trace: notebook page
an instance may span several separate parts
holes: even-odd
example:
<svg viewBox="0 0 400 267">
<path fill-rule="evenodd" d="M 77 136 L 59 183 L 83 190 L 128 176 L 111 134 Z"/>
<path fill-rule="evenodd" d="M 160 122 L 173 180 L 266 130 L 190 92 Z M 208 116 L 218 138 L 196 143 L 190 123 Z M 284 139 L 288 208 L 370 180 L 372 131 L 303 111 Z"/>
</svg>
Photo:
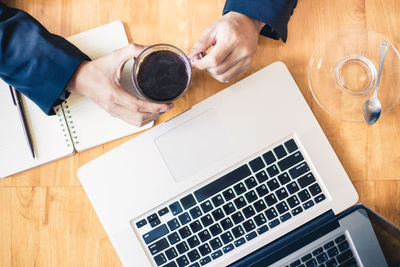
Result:
<svg viewBox="0 0 400 267">
<path fill-rule="evenodd" d="M 8 176 L 46 163 L 73 154 L 73 148 L 67 128 L 63 128 L 59 126 L 66 123 L 62 112 L 54 116 L 47 116 L 32 102 L 27 98 L 22 96 L 24 104 L 26 117 L 32 136 L 34 148 L 37 158 L 33 159 L 28 145 L 26 141 L 21 122 L 19 117 L 17 108 L 13 103 L 8 85 L 4 82 L 0 80 L 0 179 Z"/>
<path fill-rule="evenodd" d="M 136 127 L 125 122 L 110 115 L 96 104 L 84 96 L 72 95 L 62 104 L 68 123 L 76 151 L 81 151 L 143 130 L 151 127 L 154 123 L 150 123 L 142 127 Z M 92 59 L 96 59 L 113 51 L 128 45 L 128 40 L 123 25 L 120 21 L 112 22 L 112 23 L 66 38 Z M 132 90 L 132 86 L 130 80 L 130 73 L 133 64 L 133 60 L 126 63 L 122 76 L 121 82 L 127 90 Z"/>
</svg>

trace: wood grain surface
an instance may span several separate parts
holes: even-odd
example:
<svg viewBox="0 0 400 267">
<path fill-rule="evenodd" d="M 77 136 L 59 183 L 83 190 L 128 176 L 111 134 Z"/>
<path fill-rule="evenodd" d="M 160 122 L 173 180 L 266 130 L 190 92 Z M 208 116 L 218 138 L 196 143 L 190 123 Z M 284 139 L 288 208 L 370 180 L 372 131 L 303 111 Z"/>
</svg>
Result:
<svg viewBox="0 0 400 267">
<path fill-rule="evenodd" d="M 343 28 L 364 27 L 379 32 L 388 37 L 396 47 L 400 49 L 400 0 L 300 0 L 289 23 L 289 35 L 286 43 L 261 37 L 251 67 L 236 79 L 228 84 L 218 82 L 203 72 L 196 71 L 191 88 L 184 98 L 177 101 L 175 109 L 162 116 L 157 123 L 164 121 L 182 112 L 191 106 L 277 60 L 283 61 L 288 67 L 357 190 L 359 194 L 359 200 L 400 227 L 400 105 L 396 105 L 390 113 L 384 115 L 377 124 L 371 127 L 361 124 L 338 121 L 327 114 L 312 97 L 307 82 L 307 65 L 314 47 L 330 33 Z M 77 169 L 82 165 L 134 137 L 134 135 L 79 153 L 67 158 L 0 180 L 0 266 L 122 266 L 116 254 L 77 178 Z M 188 52 L 203 30 L 219 18 L 224 7 L 224 0 L 34 0 L 3 1 L 9 5 L 27 11 L 52 32 L 65 37 L 117 20 L 122 20 L 130 42 L 148 45 L 161 42 L 173 44 Z M 400 85 L 392 90 L 400 90 Z"/>
</svg>

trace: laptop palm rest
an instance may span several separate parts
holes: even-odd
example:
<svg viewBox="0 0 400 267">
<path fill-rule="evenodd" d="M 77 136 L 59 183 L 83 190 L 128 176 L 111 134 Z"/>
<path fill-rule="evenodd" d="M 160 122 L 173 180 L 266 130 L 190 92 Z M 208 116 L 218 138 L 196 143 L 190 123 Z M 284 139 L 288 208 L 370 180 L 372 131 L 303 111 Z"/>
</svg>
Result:
<svg viewBox="0 0 400 267">
<path fill-rule="evenodd" d="M 203 169 L 212 165 L 230 155 L 235 151 L 232 141 L 223 126 L 222 121 L 219 117 L 215 109 L 209 109 L 154 139 L 156 145 L 173 178 L 178 182 L 185 180 Z"/>
</svg>

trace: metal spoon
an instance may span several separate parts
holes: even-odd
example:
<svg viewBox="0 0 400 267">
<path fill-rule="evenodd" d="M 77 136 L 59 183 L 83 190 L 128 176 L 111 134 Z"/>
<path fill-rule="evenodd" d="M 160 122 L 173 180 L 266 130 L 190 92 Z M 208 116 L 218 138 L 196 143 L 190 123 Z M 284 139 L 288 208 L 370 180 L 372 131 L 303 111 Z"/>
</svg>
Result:
<svg viewBox="0 0 400 267">
<path fill-rule="evenodd" d="M 369 125 L 371 125 L 375 123 L 379 118 L 381 114 L 381 110 L 382 110 L 381 104 L 377 97 L 379 84 L 380 84 L 380 80 L 382 72 L 383 65 L 388 51 L 388 43 L 385 39 L 381 44 L 380 47 L 379 64 L 378 75 L 376 84 L 373 96 L 364 103 L 363 110 L 363 115 L 365 122 Z"/>
</svg>

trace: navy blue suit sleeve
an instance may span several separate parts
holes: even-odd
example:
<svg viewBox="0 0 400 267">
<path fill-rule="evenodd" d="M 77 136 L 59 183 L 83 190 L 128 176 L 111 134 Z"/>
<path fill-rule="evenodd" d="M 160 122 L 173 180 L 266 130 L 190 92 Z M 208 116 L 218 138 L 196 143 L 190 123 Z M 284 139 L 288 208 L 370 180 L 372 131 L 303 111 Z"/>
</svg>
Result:
<svg viewBox="0 0 400 267">
<path fill-rule="evenodd" d="M 237 12 L 248 16 L 262 22 L 266 24 L 263 28 L 260 33 L 263 35 L 277 40 L 281 38 L 286 43 L 287 35 L 287 25 L 291 15 L 293 11 L 297 4 L 297 0 L 227 0 L 224 8 L 223 15 L 230 11 Z"/>
<path fill-rule="evenodd" d="M 72 44 L 62 37 L 49 33 L 41 24 L 28 14 L 20 10 L 8 7 L 0 2 L 0 78 L 17 89 L 34 102 L 47 114 L 54 114 L 52 107 L 59 102 L 59 97 L 64 95 L 64 90 L 68 82 L 75 72 L 83 60 L 90 60 L 87 56 Z"/>
</svg>

